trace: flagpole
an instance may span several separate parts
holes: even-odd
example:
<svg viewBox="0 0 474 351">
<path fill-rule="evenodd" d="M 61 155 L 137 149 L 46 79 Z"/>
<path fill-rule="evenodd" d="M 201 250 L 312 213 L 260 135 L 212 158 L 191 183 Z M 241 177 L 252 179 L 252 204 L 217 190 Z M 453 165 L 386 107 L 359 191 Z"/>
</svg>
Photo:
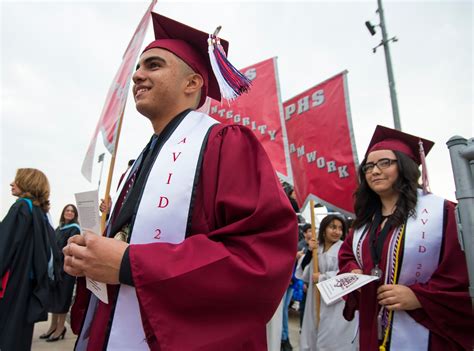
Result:
<svg viewBox="0 0 474 351">
<path fill-rule="evenodd" d="M 102 212 L 101 219 L 101 232 L 104 237 L 106 235 L 105 228 L 108 213 L 109 213 L 111 204 L 109 202 L 110 192 L 112 179 L 115 165 L 116 155 L 118 148 L 121 131 L 123 118 L 126 105 L 126 100 L 124 106 L 119 119 L 118 122 L 117 130 L 114 147 L 114 150 L 112 154 L 108 175 L 106 189 L 104 197 L 104 202 L 105 200 L 107 211 Z"/>
<path fill-rule="evenodd" d="M 313 286 L 316 302 L 316 324 L 319 328 L 320 316 L 320 296 L 319 291 L 316 286 L 316 282 L 314 282 Z M 316 241 L 317 240 L 316 235 L 316 227 L 314 209 L 314 200 L 310 200 L 311 227 L 312 235 L 312 239 Z M 312 252 L 313 262 L 313 273 L 319 273 L 318 250 L 313 248 Z"/>
<path fill-rule="evenodd" d="M 98 157 L 102 160 L 100 160 L 101 164 L 100 175 L 99 174 L 98 187 L 98 191 L 100 188 L 101 181 L 103 170 L 105 155 L 105 153 L 103 153 Z"/>
</svg>

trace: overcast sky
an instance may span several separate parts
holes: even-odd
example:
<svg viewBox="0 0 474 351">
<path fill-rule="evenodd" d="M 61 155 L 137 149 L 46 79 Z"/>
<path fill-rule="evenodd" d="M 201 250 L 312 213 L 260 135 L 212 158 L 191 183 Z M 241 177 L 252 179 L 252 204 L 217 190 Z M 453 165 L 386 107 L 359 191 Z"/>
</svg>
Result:
<svg viewBox="0 0 474 351">
<path fill-rule="evenodd" d="M 34 167 L 43 170 L 49 178 L 52 190 L 51 198 L 53 219 L 56 224 L 63 206 L 74 201 L 74 193 L 96 188 L 100 167 L 94 168 L 93 183 L 88 183 L 80 173 L 81 164 L 101 111 L 110 84 L 120 64 L 121 57 L 137 25 L 148 5 L 149 1 L 1 1 L 1 80 L 0 187 L 1 191 L 0 214 L 2 219 L 14 201 L 9 187 L 17 168 Z M 384 54 L 381 48 L 373 55 L 372 50 L 381 40 L 380 30 L 373 38 L 364 25 L 366 19 L 378 24 L 377 1 L 237 2 L 158 1 L 155 11 L 207 32 L 212 32 L 218 24 L 223 26 L 220 36 L 230 41 L 229 59 L 238 67 L 245 67 L 277 55 L 282 99 L 286 100 L 347 68 L 351 110 L 358 154 L 361 160 L 376 124 L 393 127 L 392 117 Z M 391 49 L 403 131 L 433 140 L 436 144 L 427 159 L 432 191 L 454 201 L 454 184 L 446 140 L 455 135 L 473 137 L 473 1 L 385 1 L 384 6 L 388 34 L 399 39 Z M 150 122 L 136 112 L 130 95 L 126 111 L 113 188 L 128 159 L 135 158 L 152 133 Z M 107 169 L 105 168 L 100 192 L 104 192 Z M 99 142 L 96 154 L 105 150 Z M 152 41 L 151 28 L 145 42 Z"/>
</svg>

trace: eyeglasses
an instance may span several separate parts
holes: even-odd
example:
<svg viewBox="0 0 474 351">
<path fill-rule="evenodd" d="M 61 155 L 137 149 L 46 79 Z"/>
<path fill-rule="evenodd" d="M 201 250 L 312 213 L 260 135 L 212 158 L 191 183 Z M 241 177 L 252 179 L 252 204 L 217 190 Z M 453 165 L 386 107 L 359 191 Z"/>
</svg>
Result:
<svg viewBox="0 0 474 351">
<path fill-rule="evenodd" d="M 393 159 L 383 158 L 376 162 L 372 162 L 366 163 L 363 167 L 362 165 L 362 170 L 364 174 L 371 173 L 376 165 L 379 170 L 380 170 L 389 168 L 391 165 L 397 161 L 397 159 Z"/>
</svg>

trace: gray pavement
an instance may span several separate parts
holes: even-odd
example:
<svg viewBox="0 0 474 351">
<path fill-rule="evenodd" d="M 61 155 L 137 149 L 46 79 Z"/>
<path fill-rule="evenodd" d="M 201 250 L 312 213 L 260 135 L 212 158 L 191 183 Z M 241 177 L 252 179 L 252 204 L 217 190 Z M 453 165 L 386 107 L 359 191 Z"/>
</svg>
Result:
<svg viewBox="0 0 474 351">
<path fill-rule="evenodd" d="M 40 335 L 48 331 L 49 327 L 49 320 L 44 322 L 36 323 L 35 325 L 33 338 L 32 345 L 32 350 L 38 351 L 43 350 L 55 351 L 64 350 L 73 350 L 74 344 L 75 344 L 76 336 L 72 333 L 70 328 L 68 324 L 66 323 L 67 330 L 64 339 L 54 342 L 47 342 L 44 340 L 38 339 Z M 48 317 L 51 318 L 51 313 Z"/>
<path fill-rule="evenodd" d="M 39 336 L 47 331 L 49 326 L 49 321 L 44 322 L 40 322 L 35 325 L 34 333 L 32 345 L 32 350 L 35 351 L 47 350 L 50 351 L 73 350 L 74 345 L 76 340 L 76 336 L 72 334 L 71 329 L 67 323 L 67 331 L 65 335 L 65 339 L 54 342 L 48 342 L 39 339 Z M 295 310 L 290 309 L 289 317 L 289 321 L 290 341 L 293 347 L 293 350 L 298 350 L 299 340 L 299 315 Z"/>
</svg>

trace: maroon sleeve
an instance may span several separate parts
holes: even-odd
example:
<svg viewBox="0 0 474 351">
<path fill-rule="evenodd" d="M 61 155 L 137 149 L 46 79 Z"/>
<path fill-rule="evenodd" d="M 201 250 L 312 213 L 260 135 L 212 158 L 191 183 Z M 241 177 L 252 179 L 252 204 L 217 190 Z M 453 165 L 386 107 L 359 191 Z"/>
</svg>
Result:
<svg viewBox="0 0 474 351">
<path fill-rule="evenodd" d="M 78 335 L 81 329 L 82 324 L 86 314 L 89 302 L 91 292 L 86 288 L 86 277 L 78 277 L 76 280 L 76 286 L 74 302 L 71 307 L 70 316 L 70 324 L 72 331 L 75 335 Z"/>
<path fill-rule="evenodd" d="M 339 274 L 348 273 L 355 269 L 361 269 L 358 264 L 354 255 L 352 246 L 353 240 L 354 231 L 352 228 L 340 248 L 338 256 L 339 270 Z M 359 298 L 360 292 L 356 291 L 352 293 L 345 296 L 344 298 L 346 301 L 343 313 L 344 318 L 349 321 L 352 321 L 355 315 L 355 311 L 359 309 Z"/>
<path fill-rule="evenodd" d="M 355 269 L 361 269 L 358 264 L 354 255 L 352 246 L 353 240 L 354 231 L 351 229 L 340 248 L 338 255 L 339 270 L 339 274 L 345 273 L 349 273 Z"/>
<path fill-rule="evenodd" d="M 470 299 L 468 293 L 469 283 L 465 256 L 459 245 L 453 203 L 445 201 L 444 222 L 444 231 L 442 249 L 439 265 L 428 282 L 423 284 L 415 284 L 410 287 L 415 293 L 423 308 L 407 312 L 417 321 L 432 331 L 432 344 L 456 344 L 464 349 L 471 349 L 474 326 Z"/>
<path fill-rule="evenodd" d="M 130 246 L 129 254 L 133 278 L 145 324 L 149 324 L 162 348 L 179 350 L 194 349 L 213 350 L 236 349 L 239 344 L 245 349 L 246 340 L 252 340 L 257 330 L 260 337 L 265 337 L 265 324 L 271 317 L 289 283 L 296 253 L 297 233 L 296 217 L 265 152 L 250 130 L 239 126 L 218 126 L 211 131 L 204 155 L 193 212 L 191 235 L 180 244 L 156 243 Z"/>
</svg>

